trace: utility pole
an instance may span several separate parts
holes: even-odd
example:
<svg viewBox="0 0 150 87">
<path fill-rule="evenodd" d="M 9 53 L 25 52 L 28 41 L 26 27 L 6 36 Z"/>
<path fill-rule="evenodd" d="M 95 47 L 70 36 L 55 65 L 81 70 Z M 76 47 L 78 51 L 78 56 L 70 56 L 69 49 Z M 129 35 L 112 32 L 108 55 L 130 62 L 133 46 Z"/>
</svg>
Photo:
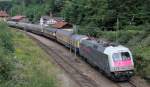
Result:
<svg viewBox="0 0 150 87">
<path fill-rule="evenodd" d="M 119 18 L 117 16 L 117 20 L 116 33 L 116 43 L 118 43 L 118 39 L 117 41 L 118 36 L 119 26 Z"/>
<path fill-rule="evenodd" d="M 130 25 L 132 25 L 132 23 L 134 20 L 134 14 L 130 22 Z"/>
<path fill-rule="evenodd" d="M 73 31 L 76 35 L 77 31 L 77 25 L 73 25 Z"/>
<path fill-rule="evenodd" d="M 11 7 L 10 12 L 10 16 L 13 16 L 13 12 Z"/>
<path fill-rule="evenodd" d="M 22 6 L 22 11 L 21 15 L 24 15 L 25 5 L 25 1 L 23 0 L 22 4 L 21 2 Z M 26 33 L 26 29 L 24 25 L 23 27 L 24 33 L 25 36 L 27 32 Z"/>
<path fill-rule="evenodd" d="M 42 30 L 40 31 L 43 32 L 44 32 L 43 28 L 44 22 L 43 18 L 41 16 L 40 21 L 40 25 Z"/>
<path fill-rule="evenodd" d="M 73 29 L 74 34 L 77 34 L 77 25 L 75 25 L 74 24 Z M 75 56 L 76 58 L 76 54 L 77 48 L 76 50 L 77 42 L 74 42 L 75 46 L 74 50 L 75 48 Z"/>
<path fill-rule="evenodd" d="M 25 7 L 25 1 L 23 0 L 22 3 L 22 15 L 24 15 L 25 11 L 24 13 Z"/>
</svg>

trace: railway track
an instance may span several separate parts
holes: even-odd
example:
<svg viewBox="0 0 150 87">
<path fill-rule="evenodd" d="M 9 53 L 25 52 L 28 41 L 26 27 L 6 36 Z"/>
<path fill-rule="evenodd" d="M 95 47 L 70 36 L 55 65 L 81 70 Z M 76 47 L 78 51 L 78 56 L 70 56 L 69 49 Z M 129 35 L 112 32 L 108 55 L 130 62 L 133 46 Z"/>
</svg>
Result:
<svg viewBox="0 0 150 87">
<path fill-rule="evenodd" d="M 129 81 L 127 82 L 130 83 L 133 87 L 137 87 L 133 82 Z"/>
<path fill-rule="evenodd" d="M 130 81 L 126 81 L 128 82 L 122 82 L 118 83 L 118 86 L 121 87 L 138 87 Z"/>
<path fill-rule="evenodd" d="M 78 70 L 78 67 L 77 67 L 73 65 L 74 61 L 72 61 L 68 58 L 70 58 L 70 56 L 64 55 L 62 51 L 53 47 L 50 47 L 46 45 L 42 42 L 36 38 L 34 37 L 33 37 L 32 33 L 27 33 L 30 37 L 38 43 L 41 48 L 45 50 L 45 52 L 51 56 L 52 56 L 53 59 L 58 66 L 59 64 L 59 68 L 60 66 L 73 80 L 81 87 L 104 87 L 106 86 L 101 86 L 97 84 L 97 83 L 82 72 L 83 71 Z M 130 81 L 127 82 L 113 83 L 116 84 L 116 87 L 138 87 L 135 85 Z"/>
<path fill-rule="evenodd" d="M 75 82 L 81 87 L 101 87 L 97 85 L 96 82 L 89 78 L 88 76 L 84 75 L 84 73 L 78 70 L 77 67 L 73 66 L 73 62 L 72 64 L 73 61 L 70 61 L 66 59 L 69 58 L 70 57 L 62 54 L 64 53 L 59 50 L 54 48 L 50 48 L 50 47 L 44 44 L 37 39 L 32 37 L 30 33 L 29 32 L 30 37 L 35 40 L 36 40 L 36 41 L 40 46 L 42 48 L 50 55 L 51 55 L 54 61 L 68 74 L 69 74 L 70 78 L 71 76 Z M 66 56 L 67 58 L 65 58 Z"/>
</svg>

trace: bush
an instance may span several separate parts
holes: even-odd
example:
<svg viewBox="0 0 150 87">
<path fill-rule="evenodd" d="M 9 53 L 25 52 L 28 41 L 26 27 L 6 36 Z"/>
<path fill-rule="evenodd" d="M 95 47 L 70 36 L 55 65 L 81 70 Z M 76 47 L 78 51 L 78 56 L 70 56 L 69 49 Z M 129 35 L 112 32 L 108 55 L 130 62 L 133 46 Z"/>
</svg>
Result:
<svg viewBox="0 0 150 87">
<path fill-rule="evenodd" d="M 1 53 L 0 54 L 0 81 L 10 80 L 11 78 L 11 74 L 10 76 L 11 73 L 12 65 L 11 61 L 8 56 L 4 55 Z"/>
<path fill-rule="evenodd" d="M 127 31 L 120 31 L 118 37 L 118 41 L 120 44 L 124 44 L 128 43 L 128 41 L 134 37 L 134 36 L 138 34 L 138 32 L 133 32 L 129 31 L 125 30 Z"/>
<path fill-rule="evenodd" d="M 13 65 L 12 65 L 11 61 L 11 57 L 13 56 L 14 49 L 12 39 L 12 35 L 8 29 L 7 25 L 4 23 L 0 23 L 0 32 L 1 30 L 0 35 L 0 79 L 1 81 L 10 79 L 11 78 L 10 73 L 11 70 Z"/>
<path fill-rule="evenodd" d="M 1 30 L 0 35 L 0 44 L 3 48 L 3 51 L 4 49 L 6 54 L 10 52 L 13 53 L 14 49 L 12 41 L 12 35 L 8 29 L 7 25 L 4 23 L 0 23 L 0 32 Z"/>
<path fill-rule="evenodd" d="M 105 31 L 107 32 L 103 32 L 100 37 L 105 38 L 110 41 L 115 42 L 117 38 L 116 39 L 117 35 L 116 32 L 112 31 Z"/>
<path fill-rule="evenodd" d="M 139 74 L 144 77 L 146 72 L 145 69 L 147 67 L 148 67 L 149 60 L 146 60 L 143 56 L 135 54 L 134 55 L 134 61 L 136 69 L 137 74 Z"/>
<path fill-rule="evenodd" d="M 101 36 L 102 32 L 100 28 L 96 27 L 93 27 L 88 26 L 84 27 L 80 27 L 78 31 L 78 34 L 82 34 L 94 37 L 98 37 Z"/>
<path fill-rule="evenodd" d="M 142 40 L 143 43 L 141 44 L 145 46 L 150 46 L 150 33 L 147 37 Z"/>
</svg>

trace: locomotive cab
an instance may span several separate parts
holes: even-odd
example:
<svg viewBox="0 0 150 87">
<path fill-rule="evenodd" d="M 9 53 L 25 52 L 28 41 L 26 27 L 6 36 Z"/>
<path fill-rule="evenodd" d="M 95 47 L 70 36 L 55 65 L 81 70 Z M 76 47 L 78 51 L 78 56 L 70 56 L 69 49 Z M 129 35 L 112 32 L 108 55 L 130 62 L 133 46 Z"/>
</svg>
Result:
<svg viewBox="0 0 150 87">
<path fill-rule="evenodd" d="M 127 80 L 133 76 L 134 71 L 134 67 L 133 58 L 131 53 L 129 49 L 125 47 L 120 45 L 121 46 L 113 47 L 111 47 L 113 46 L 106 48 L 106 53 L 110 55 L 108 56 L 111 58 L 109 58 L 111 77 L 116 80 L 121 81 Z"/>
</svg>

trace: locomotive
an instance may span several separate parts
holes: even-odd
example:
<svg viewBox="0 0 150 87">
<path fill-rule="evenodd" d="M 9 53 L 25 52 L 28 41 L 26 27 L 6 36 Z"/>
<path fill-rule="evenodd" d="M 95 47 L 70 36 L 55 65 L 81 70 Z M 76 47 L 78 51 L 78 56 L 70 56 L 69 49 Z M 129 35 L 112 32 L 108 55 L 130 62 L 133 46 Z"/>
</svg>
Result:
<svg viewBox="0 0 150 87">
<path fill-rule="evenodd" d="M 67 47 L 70 47 L 87 61 L 91 65 L 96 67 L 109 77 L 114 80 L 117 81 L 122 81 L 129 80 L 134 74 L 134 64 L 132 54 L 130 50 L 126 47 L 121 45 L 118 45 L 110 44 L 104 41 L 98 42 L 99 41 L 89 39 L 89 37 L 85 35 L 81 35 L 75 34 L 72 32 L 58 29 L 50 28 L 43 27 L 39 25 L 27 23 L 17 22 L 12 21 L 8 21 L 7 24 L 12 27 L 16 27 L 21 29 L 24 30 L 38 34 L 48 37 L 51 39 L 55 40 L 60 43 Z"/>
</svg>

